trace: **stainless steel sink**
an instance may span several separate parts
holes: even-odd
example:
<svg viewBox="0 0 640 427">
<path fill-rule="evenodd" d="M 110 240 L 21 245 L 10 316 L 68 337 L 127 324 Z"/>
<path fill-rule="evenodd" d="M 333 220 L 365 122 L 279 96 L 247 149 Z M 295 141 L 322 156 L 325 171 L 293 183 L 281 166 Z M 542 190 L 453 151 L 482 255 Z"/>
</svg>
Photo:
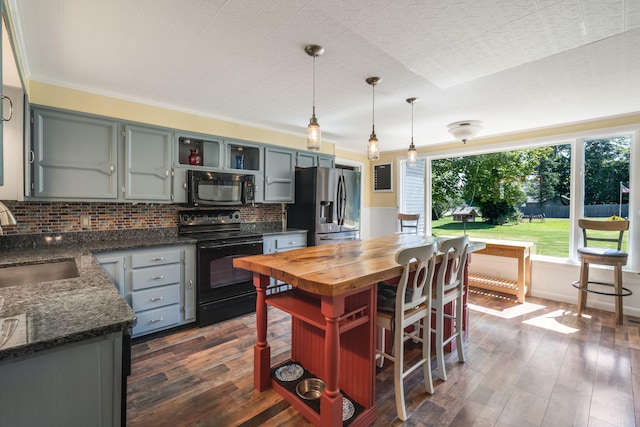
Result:
<svg viewBox="0 0 640 427">
<path fill-rule="evenodd" d="M 0 267 L 0 287 L 6 287 L 22 285 L 55 280 L 68 279 L 79 277 L 79 272 L 76 264 L 74 260 L 60 260 L 51 262 L 36 264 L 29 264 L 13 266 Z"/>
</svg>

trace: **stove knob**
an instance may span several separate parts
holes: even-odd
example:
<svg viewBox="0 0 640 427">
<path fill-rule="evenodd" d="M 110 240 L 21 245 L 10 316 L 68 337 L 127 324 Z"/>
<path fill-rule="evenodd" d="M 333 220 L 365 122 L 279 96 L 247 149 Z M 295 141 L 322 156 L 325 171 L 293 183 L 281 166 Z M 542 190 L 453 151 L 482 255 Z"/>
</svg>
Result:
<svg viewBox="0 0 640 427">
<path fill-rule="evenodd" d="M 237 211 L 234 215 L 234 216 L 235 219 L 239 219 L 240 217 L 239 213 Z"/>
<path fill-rule="evenodd" d="M 233 214 L 229 214 L 229 219 L 233 219 Z"/>
</svg>

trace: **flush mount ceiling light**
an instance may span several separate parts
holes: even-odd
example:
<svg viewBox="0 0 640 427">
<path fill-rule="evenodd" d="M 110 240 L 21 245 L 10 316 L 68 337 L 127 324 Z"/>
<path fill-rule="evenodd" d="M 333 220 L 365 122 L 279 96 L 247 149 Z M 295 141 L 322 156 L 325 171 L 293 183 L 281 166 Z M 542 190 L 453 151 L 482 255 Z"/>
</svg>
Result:
<svg viewBox="0 0 640 427">
<path fill-rule="evenodd" d="M 414 143 L 413 139 L 414 109 L 414 104 L 419 98 L 407 98 L 406 102 L 411 104 L 411 141 L 410 146 L 407 153 L 407 167 L 415 167 L 417 160 L 417 152 Z"/>
<path fill-rule="evenodd" d="M 378 140 L 375 133 L 375 87 L 381 79 L 380 77 L 370 77 L 366 79 L 366 83 L 372 86 L 373 99 L 372 118 L 372 132 L 369 139 L 368 144 L 368 160 L 379 160 L 379 147 Z"/>
<path fill-rule="evenodd" d="M 452 123 L 448 125 L 448 129 L 451 134 L 456 138 L 460 140 L 464 143 L 468 140 L 474 137 L 483 128 L 481 125 L 481 121 L 475 120 L 466 120 Z"/>
<path fill-rule="evenodd" d="M 317 45 L 307 45 L 304 49 L 307 54 L 313 57 L 313 100 L 312 115 L 308 126 L 307 139 L 307 149 L 314 151 L 319 151 L 321 143 L 321 130 L 315 115 L 315 59 L 324 53 L 324 47 Z"/>
</svg>

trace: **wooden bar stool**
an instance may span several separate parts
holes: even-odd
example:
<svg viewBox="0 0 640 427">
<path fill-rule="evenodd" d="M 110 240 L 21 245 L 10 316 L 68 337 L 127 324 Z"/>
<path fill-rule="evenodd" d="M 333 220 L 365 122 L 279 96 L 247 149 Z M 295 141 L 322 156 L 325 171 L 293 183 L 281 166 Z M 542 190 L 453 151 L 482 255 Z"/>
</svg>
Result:
<svg viewBox="0 0 640 427">
<path fill-rule="evenodd" d="M 629 229 L 629 221 L 593 220 L 579 219 L 579 226 L 582 230 L 584 246 L 577 249 L 578 256 L 581 261 L 580 280 L 571 283 L 579 290 L 578 299 L 578 314 L 581 316 L 586 306 L 587 292 L 615 296 L 615 312 L 618 324 L 623 324 L 623 304 L 622 297 L 633 294 L 630 290 L 622 286 L 622 267 L 627 264 L 628 254 L 621 250 L 622 241 L 624 232 Z M 614 284 L 594 281 L 589 281 L 589 264 L 612 266 L 614 271 Z M 617 249 L 587 246 L 589 241 L 604 242 L 612 242 L 617 243 Z M 606 292 L 596 289 L 589 289 L 590 284 L 609 286 L 614 287 L 614 292 Z M 619 232 L 616 238 L 606 237 L 604 232 L 615 232 Z M 592 232 L 601 232 L 596 235 Z"/>
<path fill-rule="evenodd" d="M 410 214 L 398 213 L 398 219 L 400 223 L 400 230 L 402 233 L 406 229 L 412 230 L 413 233 L 418 233 L 418 226 L 420 214 Z"/>
</svg>

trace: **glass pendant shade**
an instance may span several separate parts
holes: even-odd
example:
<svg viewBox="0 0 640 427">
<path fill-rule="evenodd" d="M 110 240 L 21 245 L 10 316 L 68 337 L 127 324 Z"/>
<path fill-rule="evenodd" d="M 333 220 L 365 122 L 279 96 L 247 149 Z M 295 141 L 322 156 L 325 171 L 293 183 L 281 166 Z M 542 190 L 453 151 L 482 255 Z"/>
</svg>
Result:
<svg viewBox="0 0 640 427">
<path fill-rule="evenodd" d="M 316 118 L 314 114 L 310 120 L 307 131 L 307 149 L 314 151 L 319 151 L 321 144 L 321 130 Z"/>
<path fill-rule="evenodd" d="M 378 160 L 380 156 L 379 151 L 379 142 L 376 136 L 375 131 L 375 86 L 382 79 L 379 77 L 370 77 L 365 80 L 367 84 L 372 85 L 372 131 L 368 141 L 367 154 L 369 161 Z"/>
<path fill-rule="evenodd" d="M 312 114 L 307 131 L 307 149 L 313 151 L 319 151 L 321 146 L 321 130 L 315 114 L 315 59 L 324 53 L 324 47 L 317 45 L 307 45 L 304 49 L 307 54 L 313 57 L 313 95 Z"/>
<path fill-rule="evenodd" d="M 412 111 L 411 118 L 411 141 L 410 146 L 407 152 L 407 167 L 415 167 L 417 160 L 417 151 L 414 144 L 413 139 L 413 114 L 414 102 L 417 101 L 417 98 L 407 98 L 406 102 L 411 104 Z"/>
<path fill-rule="evenodd" d="M 378 160 L 379 158 L 379 149 L 378 140 L 376 136 L 375 132 L 372 132 L 369 139 L 368 144 L 368 159 L 371 160 Z"/>
<path fill-rule="evenodd" d="M 416 166 L 417 158 L 417 152 L 413 142 L 411 142 L 410 146 L 407 153 L 407 166 L 412 167 Z"/>
</svg>

